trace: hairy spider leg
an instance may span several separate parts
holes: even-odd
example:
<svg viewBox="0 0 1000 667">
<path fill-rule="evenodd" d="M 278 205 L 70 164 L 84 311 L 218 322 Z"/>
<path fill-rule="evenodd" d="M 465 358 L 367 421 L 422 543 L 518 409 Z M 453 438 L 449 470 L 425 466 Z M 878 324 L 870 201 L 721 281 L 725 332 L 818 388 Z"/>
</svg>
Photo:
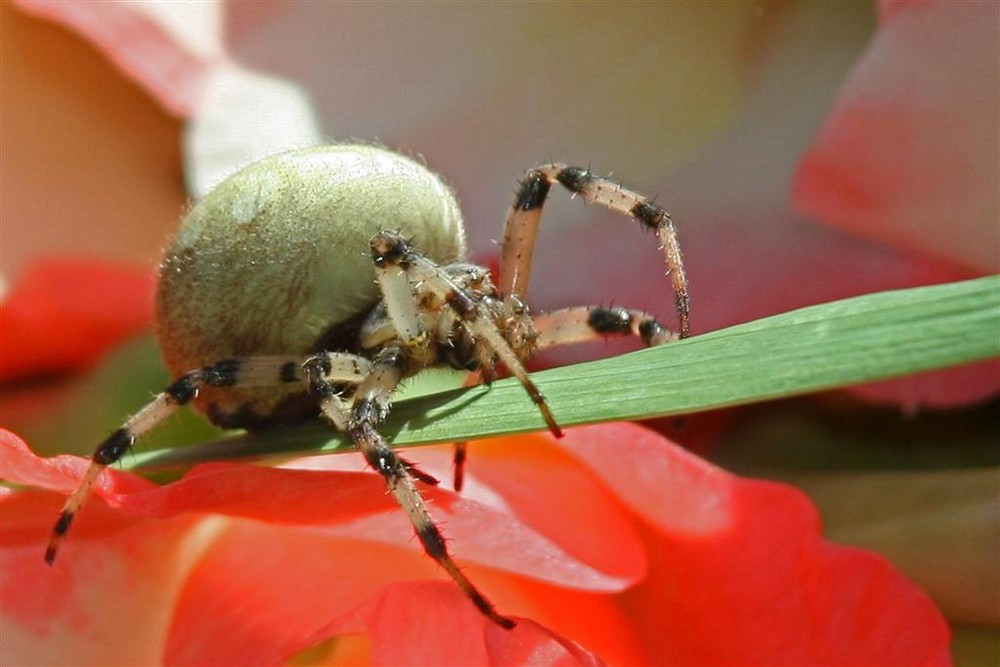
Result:
<svg viewBox="0 0 1000 667">
<path fill-rule="evenodd" d="M 454 443 L 453 465 L 453 489 L 457 492 L 461 492 L 464 486 L 464 481 L 465 465 L 467 458 L 468 441 L 460 441 Z M 467 374 L 463 384 L 464 387 L 474 387 L 480 385 L 484 381 L 482 374 L 478 369 Z"/>
<path fill-rule="evenodd" d="M 412 362 L 409 349 L 403 344 L 385 346 L 375 357 L 372 370 L 357 388 L 346 432 L 362 453 L 370 466 L 383 476 L 390 492 L 406 513 L 426 553 L 442 567 L 484 615 L 504 628 L 511 628 L 515 625 L 512 620 L 498 613 L 492 603 L 479 591 L 459 568 L 448 552 L 444 537 L 434 521 L 416 484 L 413 466 L 400 457 L 378 431 L 389 412 L 393 393 Z M 334 414 L 330 414 L 331 405 L 330 398 L 335 395 L 333 386 L 321 373 L 311 374 L 310 385 L 312 390 L 320 399 L 321 410 L 333 421 L 340 407 L 332 406 Z"/>
<path fill-rule="evenodd" d="M 655 232 L 663 251 L 667 270 L 675 293 L 675 302 L 679 317 L 679 337 L 686 338 L 689 334 L 689 315 L 690 305 L 685 272 L 675 226 L 668 213 L 650 199 L 609 180 L 595 176 L 587 169 L 560 164 L 552 164 L 531 169 L 522 181 L 506 220 L 500 267 L 499 291 L 504 297 L 524 301 L 527 291 L 534 250 L 543 207 L 551 186 L 558 183 L 574 194 L 579 194 L 586 202 L 599 204 L 610 210 L 627 215 Z"/>
<path fill-rule="evenodd" d="M 414 250 L 408 241 L 394 232 L 383 231 L 375 235 L 371 242 L 373 258 L 376 266 L 376 275 L 384 292 L 401 293 L 404 289 L 410 291 L 410 300 L 403 300 L 398 326 L 412 333 L 406 344 L 408 349 L 415 347 L 417 342 L 426 341 L 427 335 L 416 314 L 416 307 L 412 292 L 433 294 L 448 306 L 472 335 L 484 341 L 510 373 L 518 379 L 538 408 L 549 430 L 558 438 L 563 435 L 542 394 L 529 376 L 520 359 L 494 324 L 485 308 L 457 284 L 433 262 Z M 387 298 L 386 303 L 395 324 L 398 316 L 392 309 L 396 300 Z"/>
<path fill-rule="evenodd" d="M 536 351 L 564 345 L 590 341 L 612 336 L 632 336 L 640 339 L 645 346 L 650 347 L 678 340 L 678 334 L 667 329 L 652 315 L 644 311 L 617 307 L 579 306 L 565 308 L 533 316 L 532 320 L 538 336 L 535 343 Z M 464 484 L 464 469 L 467 459 L 467 442 L 457 442 L 454 449 L 453 466 L 453 489 L 461 491 Z M 465 386 L 475 386 L 481 381 L 474 372 L 465 382 Z"/>
<path fill-rule="evenodd" d="M 338 383 L 343 383 L 333 371 L 329 358 L 341 354 L 325 352 L 312 356 L 302 364 L 309 386 L 310 392 L 318 398 L 321 415 L 329 421 L 338 432 L 349 434 L 353 402 L 358 390 L 356 385 L 349 400 L 345 400 L 339 391 Z M 439 480 L 419 469 L 416 465 L 405 459 L 399 457 L 405 468 L 415 477 L 428 485 L 435 486 L 439 484 Z M 349 382 L 358 385 L 373 372 L 375 367 L 369 360 L 361 358 L 365 363 L 361 372 Z"/>
<path fill-rule="evenodd" d="M 67 500 L 53 529 L 45 554 L 45 562 L 53 564 L 61 544 L 75 517 L 88 499 L 97 480 L 106 467 L 120 460 L 136 441 L 181 407 L 195 398 L 201 387 L 266 386 L 306 382 L 306 377 L 301 368 L 309 360 L 292 360 L 285 357 L 255 357 L 226 360 L 183 374 L 99 444 L 91 458 L 90 464 L 77 487 Z M 322 353 L 314 356 L 323 358 L 330 379 L 340 383 L 358 383 L 370 373 L 371 362 L 364 358 L 349 354 Z"/>
<path fill-rule="evenodd" d="M 499 290 L 508 303 L 518 306 L 525 302 L 536 241 L 543 207 L 551 186 L 558 183 L 575 195 L 579 194 L 586 201 L 629 216 L 656 232 L 675 294 L 675 303 L 679 316 L 679 335 L 670 334 L 652 315 L 632 310 L 591 308 L 581 309 L 571 308 L 533 317 L 539 336 L 536 345 L 541 348 L 590 340 L 609 334 L 629 334 L 637 336 L 648 346 L 688 336 L 690 303 L 684 266 L 674 223 L 667 212 L 648 198 L 609 180 L 595 176 L 587 169 L 560 164 L 552 164 L 531 169 L 522 180 L 506 220 L 500 267 Z M 463 486 L 466 443 L 456 443 L 454 459 L 454 484 L 457 491 Z"/>
<path fill-rule="evenodd" d="M 564 308 L 532 317 L 538 335 L 537 350 L 599 339 L 610 335 L 631 336 L 640 339 L 645 346 L 650 347 L 678 340 L 680 335 L 665 328 L 654 316 L 644 311 L 619 307 L 577 306 Z"/>
</svg>

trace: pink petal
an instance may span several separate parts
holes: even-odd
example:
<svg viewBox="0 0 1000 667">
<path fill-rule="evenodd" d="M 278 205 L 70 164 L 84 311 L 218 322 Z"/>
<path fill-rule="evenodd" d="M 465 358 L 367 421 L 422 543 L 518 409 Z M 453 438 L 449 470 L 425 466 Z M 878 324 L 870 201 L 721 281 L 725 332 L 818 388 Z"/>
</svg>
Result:
<svg viewBox="0 0 1000 667">
<path fill-rule="evenodd" d="M 176 482 L 159 488 L 139 477 L 108 469 L 94 490 L 111 506 L 132 517 L 165 519 L 192 511 L 282 524 L 327 526 L 328 534 L 367 539 L 420 551 L 409 524 L 393 499 L 384 492 L 384 481 L 374 472 L 294 470 L 224 463 L 201 465 Z M 627 517 L 615 513 L 616 501 L 597 486 L 597 497 L 581 486 L 573 496 L 594 516 L 601 517 L 618 544 L 618 558 L 608 558 L 589 535 L 582 539 L 564 530 L 555 531 L 555 540 L 541 532 L 558 518 L 559 504 L 552 505 L 552 519 L 535 519 L 536 526 L 525 524 L 507 510 L 499 510 L 441 489 L 427 488 L 422 492 L 450 538 L 461 546 L 463 560 L 483 563 L 557 583 L 595 590 L 619 590 L 642 576 L 644 564 L 637 536 L 630 530 Z M 36 458 L 14 435 L 0 431 L 0 445 L 5 453 L 0 469 L 5 479 L 67 491 L 73 489 L 88 463 L 70 456 L 47 460 Z M 566 477 L 556 470 L 564 461 L 548 465 L 537 464 L 530 468 L 535 473 Z M 85 511 L 79 522 L 87 522 Z"/>
<path fill-rule="evenodd" d="M 1000 136 L 996 115 L 1000 97 L 997 45 L 1000 41 L 1000 10 L 995 2 L 886 3 L 879 32 L 842 90 L 831 116 L 800 165 L 796 178 L 794 200 L 798 210 L 821 218 L 837 226 L 931 256 L 940 257 L 977 272 L 994 272 L 1000 268 L 1000 161 L 996 160 Z"/>
<path fill-rule="evenodd" d="M 108 55 L 123 72 L 147 88 L 166 109 L 180 116 L 191 114 L 204 94 L 205 81 L 212 68 L 227 59 L 222 46 L 222 4 L 217 2 L 180 3 L 105 2 L 64 2 L 57 0 L 16 0 L 22 10 L 67 25 L 92 41 Z"/>
<path fill-rule="evenodd" d="M 49 494 L 13 493 L 0 498 L 0 623 L 3 627 L 3 640 L 0 644 L 0 664 L 159 664 L 171 606 L 190 560 L 186 538 L 197 521 L 191 517 L 140 525 L 97 503 L 88 508 L 87 522 L 74 531 L 73 558 L 61 558 L 52 568 L 43 563 L 44 539 L 63 501 Z"/>
<path fill-rule="evenodd" d="M 905 412 L 914 413 L 920 408 L 943 409 L 986 401 L 1000 392 L 1000 361 L 992 361 L 950 368 L 943 370 L 866 384 L 851 388 L 852 393 L 872 402 L 899 405 Z"/>
</svg>

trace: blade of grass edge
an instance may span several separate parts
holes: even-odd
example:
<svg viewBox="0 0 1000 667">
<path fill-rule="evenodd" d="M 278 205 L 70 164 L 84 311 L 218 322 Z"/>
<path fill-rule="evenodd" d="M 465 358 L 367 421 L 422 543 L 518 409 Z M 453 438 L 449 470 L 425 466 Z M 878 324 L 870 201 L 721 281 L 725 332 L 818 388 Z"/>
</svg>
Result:
<svg viewBox="0 0 1000 667">
<path fill-rule="evenodd" d="M 1000 356 L 1000 275 L 961 282 L 877 293 L 804 308 L 723 329 L 675 343 L 590 362 L 538 372 L 532 375 L 562 427 L 609 421 L 632 420 L 689 413 L 790 396 L 974 362 Z M 382 432 L 396 445 L 418 445 L 541 430 L 545 427 L 534 404 L 515 379 L 504 379 L 489 387 L 452 390 L 396 403 Z M 128 468 L 143 469 L 188 465 L 207 460 L 327 452 L 349 443 L 319 421 L 294 427 L 255 434 L 246 434 L 182 449 L 135 453 Z"/>
</svg>

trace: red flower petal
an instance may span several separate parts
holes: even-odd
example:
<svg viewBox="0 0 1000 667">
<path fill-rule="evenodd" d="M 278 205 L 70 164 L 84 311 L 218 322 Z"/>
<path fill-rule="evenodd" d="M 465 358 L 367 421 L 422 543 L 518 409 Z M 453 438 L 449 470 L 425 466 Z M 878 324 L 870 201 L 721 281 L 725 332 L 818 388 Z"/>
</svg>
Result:
<svg viewBox="0 0 1000 667">
<path fill-rule="evenodd" d="M 142 527 L 126 517 L 167 519 L 196 512 L 255 519 L 254 523 L 230 522 L 200 558 L 177 605 L 172 660 L 184 662 L 192 650 L 199 661 L 208 655 L 244 663 L 253 656 L 272 655 L 275 660 L 302 648 L 304 639 L 325 619 L 341 616 L 361 602 L 368 591 L 406 576 L 443 578 L 443 574 L 422 552 L 403 513 L 384 492 L 384 482 L 374 473 L 277 469 L 222 463 L 201 466 L 176 483 L 156 488 L 140 478 L 109 469 L 96 490 L 110 506 L 124 513 L 95 512 L 96 502 L 88 506 L 77 521 L 59 562 L 86 557 L 75 543 L 130 526 Z M 645 569 L 640 542 L 614 499 L 599 485 L 588 489 L 553 468 L 566 463 L 565 455 L 551 464 L 535 460 L 532 470 L 565 482 L 580 506 L 603 518 L 610 535 L 617 535 L 619 558 L 608 558 L 585 531 L 582 543 L 563 531 L 552 540 L 503 512 L 470 499 L 457 499 L 448 491 L 428 489 L 425 493 L 464 565 L 479 562 L 561 585 L 587 590 L 617 591 L 635 582 Z M 41 461 L 11 434 L 3 433 L 2 474 L 9 480 L 68 491 L 82 474 L 87 462 L 73 456 Z M 41 518 L 36 514 L 21 532 L 38 559 L 59 506 L 52 502 Z M 286 628 L 288 632 L 264 632 L 240 616 L 224 611 L 252 603 L 258 623 Z M 364 464 L 354 456 L 313 457 L 308 464 L 320 468 L 326 460 L 340 467 L 359 468 Z M 322 534 L 260 525 L 258 521 L 324 527 Z M 490 496 L 481 481 L 469 478 L 472 495 Z M 548 509 L 555 519 L 561 505 L 555 502 Z M 346 565 L 349 577 L 338 564 L 356 554 Z M 431 454 L 441 462 L 450 451 Z M 383 565 L 375 566 L 379 553 L 385 554 Z M 288 572 L 288 562 L 296 562 L 295 573 Z M 283 577 L 273 578 L 275 571 L 287 572 Z M 430 470 L 426 456 L 420 465 Z"/>
<path fill-rule="evenodd" d="M 645 573 L 646 565 L 641 543 L 632 518 L 622 510 L 619 499 L 602 485 L 596 484 L 597 478 L 548 440 L 532 438 L 527 446 L 523 437 L 494 439 L 476 442 L 475 455 L 467 464 L 466 484 L 461 495 L 443 507 L 448 536 L 460 547 L 464 559 L 501 566 L 496 554 L 509 551 L 512 559 L 523 563 L 514 569 L 536 578 L 576 587 L 597 590 L 617 590 L 617 586 L 640 579 Z M 472 510 L 476 504 L 494 508 L 517 519 L 526 535 L 501 534 L 502 524 L 493 526 L 489 550 L 493 555 L 490 561 L 480 560 L 474 550 L 467 550 L 464 543 L 484 544 L 484 525 Z M 571 577 L 555 574 L 553 554 L 540 549 L 533 554 L 526 549 L 531 532 L 542 535 L 567 556 L 579 564 L 585 563 L 607 577 L 586 577 L 580 569 Z M 452 447 L 413 448 L 406 456 L 440 479 L 449 479 L 452 472 Z M 579 525 L 601 525 L 600 533 L 579 530 Z M 547 490 L 545 503 L 538 503 L 541 489 Z M 528 557 L 536 557 L 539 562 L 526 565 Z M 614 550 L 608 550 L 608 543 L 616 545 Z M 511 551 L 509 544 L 520 545 Z"/>
<path fill-rule="evenodd" d="M 462 665 L 510 665 L 521 664 L 544 665 L 600 665 L 604 662 L 578 645 L 542 627 L 528 619 L 516 619 L 518 624 L 512 631 L 504 630 L 489 622 L 469 604 L 455 587 L 442 582 L 404 582 L 388 586 L 357 609 L 355 613 L 328 629 L 340 632 L 363 632 L 373 637 L 373 663 L 386 665 L 409 664 Z"/>
<path fill-rule="evenodd" d="M 593 467 L 635 512 L 649 522 L 649 553 L 655 561 L 646 582 L 623 595 L 655 661 L 669 661 L 678 664 L 744 664 L 767 663 L 814 664 L 949 665 L 949 629 L 930 600 L 878 555 L 822 541 L 817 513 L 801 493 L 785 485 L 737 478 L 669 445 L 666 441 L 633 424 L 618 424 L 570 431 L 560 444 Z"/>
<path fill-rule="evenodd" d="M 193 511 L 283 524 L 324 526 L 327 535 L 340 535 L 405 547 L 419 554 L 420 550 L 407 520 L 392 498 L 384 493 L 384 480 L 373 472 L 295 470 L 223 463 L 201 465 L 179 481 L 159 488 L 138 477 L 109 469 L 95 490 L 109 505 L 132 517 L 165 519 Z M 577 487 L 571 497 L 593 516 L 600 517 L 618 546 L 612 559 L 590 534 L 551 529 L 552 537 L 539 530 L 553 526 L 564 503 L 555 502 L 547 511 L 533 512 L 534 527 L 517 519 L 507 509 L 497 509 L 442 489 L 427 488 L 422 492 L 445 527 L 448 537 L 461 545 L 462 561 L 487 564 L 558 584 L 591 590 L 618 591 L 640 578 L 644 570 L 641 546 L 626 517 L 622 516 L 614 498 L 598 487 Z M 7 453 L 0 471 L 10 480 L 70 490 L 83 472 L 87 463 L 74 457 L 59 457 L 53 460 L 39 460 L 8 433 L 0 444 Z M 535 461 L 530 469 L 539 474 L 566 478 Z M 322 458 L 352 461 L 350 454 Z M 361 468 L 361 459 L 353 458 L 354 466 Z"/>
<path fill-rule="evenodd" d="M 656 663 L 798 663 L 947 664 L 948 629 L 929 600 L 877 555 L 828 544 L 820 538 L 816 513 L 801 494 L 783 485 L 738 479 L 678 449 L 657 435 L 631 424 L 572 429 L 558 444 L 545 434 L 484 444 L 482 464 L 470 470 L 471 492 L 503 510 L 438 489 L 427 493 L 461 561 L 491 565 L 469 567 L 470 574 L 505 613 L 526 613 L 561 636 L 580 640 L 592 651 L 632 663 L 643 656 Z M 545 661 L 590 661 L 592 656 L 525 620 L 513 634 L 491 628 L 451 584 L 398 584 L 403 579 L 445 578 L 423 553 L 374 474 L 257 468 L 217 463 L 202 467 L 167 488 L 125 489 L 129 475 L 113 472 L 103 494 L 120 512 L 94 503 L 80 519 L 70 568 L 85 567 L 79 562 L 119 562 L 130 572 L 132 552 L 147 553 L 145 534 L 162 550 L 161 535 L 172 530 L 176 540 L 167 560 L 187 549 L 176 570 L 152 570 L 173 583 L 169 609 L 139 611 L 129 605 L 107 613 L 166 613 L 172 620 L 162 639 L 167 662 L 277 662 L 336 632 L 367 632 L 375 660 L 438 655 L 434 662 L 470 658 L 501 661 L 529 656 Z M 3 499 L 4 510 L 22 517 L 0 533 L 2 547 L 34 559 L 17 568 L 41 567 L 40 553 L 59 502 L 49 496 L 15 493 Z M 631 513 L 640 535 L 648 571 L 625 590 L 593 587 L 594 567 L 567 554 L 586 553 L 602 540 L 609 564 L 616 558 L 636 535 L 615 525 L 617 511 Z M 11 435 L 3 439 L 5 474 L 59 486 L 45 461 L 34 460 Z M 597 522 L 572 514 L 570 498 L 592 505 Z M 219 512 L 241 518 L 197 520 L 195 512 Z M 553 520 L 567 507 L 571 532 Z M 400 618 L 408 618 L 413 635 L 400 636 Z M 59 623 L 74 611 L 61 607 L 52 612 Z M 84 584 L 74 578 L 57 586 L 75 590 Z M 448 619 L 414 628 L 437 613 Z M 23 628 L 25 612 L 7 611 Z M 547 532 L 535 533 L 510 513 Z M 136 521 L 139 516 L 173 517 L 156 521 Z M 520 564 L 507 541 L 524 552 Z M 62 570 L 36 571 L 36 579 Z M 618 509 L 600 508 L 600 497 Z M 538 559 L 547 550 L 554 565 Z M 584 571 L 574 579 L 558 572 Z M 349 467 L 343 457 L 325 457 Z M 82 630 L 72 640 L 87 641 Z"/>
<path fill-rule="evenodd" d="M 841 92 L 832 114 L 798 169 L 794 198 L 797 208 L 836 225 L 981 272 L 997 271 L 1000 240 L 1000 168 L 995 147 L 1000 143 L 996 114 L 1000 101 L 998 85 L 997 44 L 1000 39 L 1000 16 L 997 3 L 983 2 L 886 3 L 878 34 Z"/>
<path fill-rule="evenodd" d="M 32 264 L 0 306 L 0 382 L 48 373 L 80 369 L 90 364 L 121 340 L 146 328 L 152 321 L 153 276 L 145 271 L 106 261 L 77 259 L 50 259 Z"/>
<path fill-rule="evenodd" d="M 89 464 L 87 460 L 75 456 L 65 455 L 47 459 L 38 458 L 18 436 L 0 427 L 0 478 L 18 484 L 58 491 L 68 494 L 74 490 Z M 139 476 L 121 472 L 114 469 L 108 469 L 99 481 L 94 485 L 96 494 L 105 497 L 113 497 L 117 494 L 128 494 L 157 487 L 154 484 Z"/>
<path fill-rule="evenodd" d="M 201 557 L 178 601 L 168 643 L 169 662 L 220 662 L 244 664 L 255 661 L 275 662 L 337 633 L 355 631 L 346 619 L 380 588 L 402 581 L 436 579 L 446 590 L 455 587 L 410 539 L 409 545 L 393 545 L 352 537 L 335 537 L 325 530 L 293 530 L 241 521 L 227 528 Z M 611 598 L 538 583 L 468 564 L 466 544 L 456 537 L 449 542 L 466 571 L 503 612 L 521 608 L 545 624 L 551 619 L 563 626 L 562 635 L 586 638 L 588 647 L 610 657 L 619 656 L 620 662 L 635 663 L 643 655 L 629 624 Z M 482 618 L 456 590 L 456 613 L 471 612 L 477 621 Z M 372 632 L 371 641 L 376 645 L 395 642 L 394 636 Z M 452 536 L 451 521 L 443 527 Z"/>
<path fill-rule="evenodd" d="M 358 607 L 372 591 L 399 578 L 420 578 L 437 576 L 434 564 L 414 550 L 331 537 L 317 529 L 294 529 L 246 521 L 227 522 L 226 528 L 200 556 L 172 610 L 173 620 L 166 642 L 165 661 L 172 664 L 275 664 L 330 635 L 315 637 L 326 624 Z"/>
</svg>

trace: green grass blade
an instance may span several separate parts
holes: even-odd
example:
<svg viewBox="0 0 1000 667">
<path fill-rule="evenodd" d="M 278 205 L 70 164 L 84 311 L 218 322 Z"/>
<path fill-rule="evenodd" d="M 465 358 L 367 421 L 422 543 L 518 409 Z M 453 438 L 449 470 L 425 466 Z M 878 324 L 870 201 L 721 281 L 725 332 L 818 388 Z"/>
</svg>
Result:
<svg viewBox="0 0 1000 667">
<path fill-rule="evenodd" d="M 682 414 L 790 396 L 967 363 L 1000 356 L 1000 275 L 956 283 L 873 294 L 810 307 L 732 327 L 676 343 L 591 362 L 539 372 L 533 375 L 561 426 Z M 537 409 L 516 380 L 506 379 L 488 387 L 452 390 L 397 402 L 383 431 L 396 445 L 425 444 L 539 430 L 545 428 Z M 329 451 L 347 443 L 319 422 L 268 433 L 245 435 L 183 449 L 135 454 L 131 467 L 144 468 L 189 464 L 212 459 Z"/>
</svg>

